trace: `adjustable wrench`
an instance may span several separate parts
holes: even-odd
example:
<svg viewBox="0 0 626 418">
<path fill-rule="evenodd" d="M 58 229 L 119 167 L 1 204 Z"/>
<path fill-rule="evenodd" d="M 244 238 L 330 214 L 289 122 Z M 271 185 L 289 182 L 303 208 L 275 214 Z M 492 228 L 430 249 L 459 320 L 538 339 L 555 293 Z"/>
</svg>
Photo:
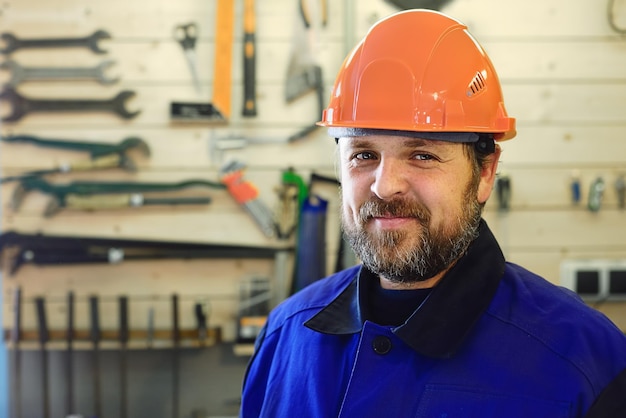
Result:
<svg viewBox="0 0 626 418">
<path fill-rule="evenodd" d="M 18 49 L 31 48 L 54 48 L 77 47 L 84 47 L 89 49 L 98 54 L 102 54 L 108 52 L 99 47 L 98 42 L 102 39 L 107 39 L 112 38 L 110 34 L 103 30 L 97 30 L 91 35 L 86 37 L 72 38 L 57 38 L 35 39 L 20 39 L 12 34 L 7 32 L 0 34 L 0 38 L 5 42 L 6 48 L 0 48 L 0 53 L 8 55 Z"/>
<path fill-rule="evenodd" d="M 125 119 L 131 119 L 138 115 L 140 111 L 131 112 L 126 109 L 125 101 L 136 95 L 134 91 L 126 90 L 120 92 L 114 97 L 110 99 L 33 99 L 22 96 L 14 89 L 9 87 L 0 93 L 0 99 L 8 100 L 12 106 L 12 113 L 7 116 L 3 116 L 1 120 L 7 122 L 11 122 L 19 120 L 28 113 L 35 112 L 111 112 L 117 114 Z"/>
<path fill-rule="evenodd" d="M 114 60 L 107 60 L 94 67 L 23 67 L 13 60 L 11 60 L 0 63 L 0 69 L 8 70 L 12 72 L 12 76 L 7 85 L 14 87 L 23 82 L 29 81 L 52 80 L 93 80 L 105 85 L 113 84 L 119 81 L 119 77 L 113 78 L 108 77 L 103 73 L 106 69 L 114 64 Z"/>
</svg>

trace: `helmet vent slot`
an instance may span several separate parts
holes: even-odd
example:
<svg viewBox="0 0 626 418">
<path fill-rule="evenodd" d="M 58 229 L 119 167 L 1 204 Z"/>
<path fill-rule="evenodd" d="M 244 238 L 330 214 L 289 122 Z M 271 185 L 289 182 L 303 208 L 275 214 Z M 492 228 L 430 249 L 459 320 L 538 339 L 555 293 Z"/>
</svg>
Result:
<svg viewBox="0 0 626 418">
<path fill-rule="evenodd" d="M 468 97 L 472 97 L 472 96 L 477 94 L 483 90 L 486 86 L 485 80 L 483 76 L 480 72 L 477 72 L 473 79 L 471 81 L 468 86 L 467 92 L 466 93 Z"/>
</svg>

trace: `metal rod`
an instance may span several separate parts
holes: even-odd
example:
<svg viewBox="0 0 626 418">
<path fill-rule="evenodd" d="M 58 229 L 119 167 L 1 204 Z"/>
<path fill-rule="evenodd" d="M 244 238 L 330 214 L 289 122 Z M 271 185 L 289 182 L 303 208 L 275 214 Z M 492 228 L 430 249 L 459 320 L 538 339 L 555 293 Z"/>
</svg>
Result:
<svg viewBox="0 0 626 418">
<path fill-rule="evenodd" d="M 74 412 L 73 372 L 73 350 L 74 328 L 74 294 L 71 290 L 67 296 L 67 327 L 66 342 L 67 346 L 66 355 L 66 412 L 67 416 L 71 416 Z"/>
<path fill-rule="evenodd" d="M 22 418 L 21 403 L 21 386 L 22 382 L 21 369 L 21 353 L 20 349 L 21 327 L 21 308 L 22 300 L 21 289 L 20 287 L 16 287 L 14 292 L 13 305 L 14 316 L 11 337 L 13 352 L 13 394 L 12 406 L 13 417 L 18 418 Z"/>
<path fill-rule="evenodd" d="M 46 317 L 45 304 L 45 300 L 42 296 L 35 299 L 36 314 L 38 321 L 39 338 L 41 359 L 41 382 L 42 404 L 42 418 L 49 418 L 49 404 L 48 381 L 48 362 L 46 345 L 49 339 L 49 336 Z"/>
<path fill-rule="evenodd" d="M 99 348 L 99 344 L 101 335 L 100 331 L 99 310 L 99 303 L 98 296 L 92 296 L 89 298 L 90 314 L 90 339 L 92 343 L 92 365 L 93 387 L 94 417 L 103 418 L 101 411 L 100 385 Z"/>
<path fill-rule="evenodd" d="M 126 349 L 129 337 L 128 306 L 128 297 L 124 296 L 120 296 L 118 300 L 119 306 L 119 333 L 120 355 L 119 359 L 120 371 L 120 418 L 127 418 L 128 403 L 127 402 L 127 366 Z"/>
</svg>

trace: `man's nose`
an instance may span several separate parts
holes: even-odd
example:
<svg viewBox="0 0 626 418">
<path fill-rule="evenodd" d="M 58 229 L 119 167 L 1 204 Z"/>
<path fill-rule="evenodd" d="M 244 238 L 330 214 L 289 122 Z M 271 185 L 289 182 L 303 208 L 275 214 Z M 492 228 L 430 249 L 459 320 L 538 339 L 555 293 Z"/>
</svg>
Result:
<svg viewBox="0 0 626 418">
<path fill-rule="evenodd" d="M 406 167 L 404 167 L 402 163 L 393 159 L 383 159 L 376 169 L 374 181 L 371 186 L 371 190 L 378 198 L 383 199 L 391 198 L 397 195 L 406 193 L 409 186 Z"/>
</svg>

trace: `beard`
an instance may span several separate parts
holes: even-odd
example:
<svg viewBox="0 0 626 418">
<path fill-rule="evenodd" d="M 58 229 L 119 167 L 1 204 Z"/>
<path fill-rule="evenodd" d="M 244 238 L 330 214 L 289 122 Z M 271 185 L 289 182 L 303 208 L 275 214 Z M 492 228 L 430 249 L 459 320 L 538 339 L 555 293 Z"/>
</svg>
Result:
<svg viewBox="0 0 626 418">
<path fill-rule="evenodd" d="M 481 218 L 482 206 L 476 199 L 475 185 L 473 181 L 464 193 L 461 211 L 455 220 L 439 227 L 431 226 L 431 213 L 423 204 L 405 199 L 397 199 L 385 201 L 375 197 L 367 201 L 360 207 L 356 222 L 350 222 L 345 210 L 342 210 L 342 228 L 345 236 L 357 256 L 368 269 L 394 283 L 409 284 L 427 280 L 449 268 L 467 249 L 470 244 L 478 235 L 478 226 Z M 386 231 L 367 231 L 367 223 L 378 216 L 388 216 L 414 218 L 416 222 L 416 228 Z"/>
</svg>

